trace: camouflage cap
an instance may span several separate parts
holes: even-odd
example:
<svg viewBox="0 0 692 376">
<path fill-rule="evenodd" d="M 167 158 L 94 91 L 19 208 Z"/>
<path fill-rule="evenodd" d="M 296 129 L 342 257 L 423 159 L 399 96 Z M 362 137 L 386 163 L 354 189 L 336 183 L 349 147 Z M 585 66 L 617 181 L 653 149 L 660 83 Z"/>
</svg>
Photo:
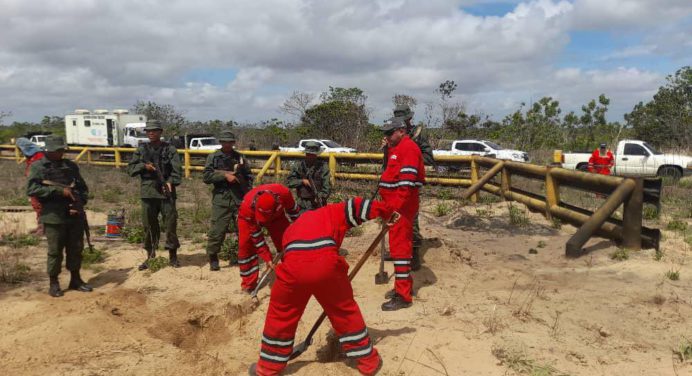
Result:
<svg viewBox="0 0 692 376">
<path fill-rule="evenodd" d="M 68 147 L 63 137 L 61 136 L 48 136 L 45 140 L 45 150 L 48 152 L 55 152 L 67 149 Z"/>
<path fill-rule="evenodd" d="M 409 105 L 404 104 L 402 105 L 397 105 L 394 110 L 393 113 L 395 117 L 401 117 L 405 120 L 411 119 L 415 113 L 410 109 Z"/>
<path fill-rule="evenodd" d="M 311 141 L 309 141 L 305 143 L 305 154 L 319 154 L 321 151 L 321 146 L 317 142 Z"/>
<path fill-rule="evenodd" d="M 151 119 L 146 121 L 146 127 L 145 125 L 144 131 L 155 130 L 163 130 L 162 124 L 160 120 L 155 119 Z"/>
<path fill-rule="evenodd" d="M 384 122 L 383 127 L 382 125 L 382 130 L 386 133 L 393 131 L 397 129 L 406 127 L 406 125 L 403 118 L 401 117 L 392 117 Z"/>
<path fill-rule="evenodd" d="M 236 138 L 234 134 L 230 131 L 222 131 L 218 139 L 221 142 L 235 142 L 236 140 Z"/>
</svg>

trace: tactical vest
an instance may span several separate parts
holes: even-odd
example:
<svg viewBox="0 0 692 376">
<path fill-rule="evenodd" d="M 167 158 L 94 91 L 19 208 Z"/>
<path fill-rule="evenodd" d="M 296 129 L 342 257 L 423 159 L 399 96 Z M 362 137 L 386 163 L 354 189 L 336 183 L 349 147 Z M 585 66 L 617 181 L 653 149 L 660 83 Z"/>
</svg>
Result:
<svg viewBox="0 0 692 376">
<path fill-rule="evenodd" d="M 172 171 L 170 156 L 167 154 L 169 144 L 166 142 L 162 142 L 158 149 L 154 148 L 148 143 L 142 144 L 142 160 L 146 163 L 151 163 L 159 170 L 160 170 L 164 180 L 168 179 Z M 145 171 L 141 175 L 143 179 L 156 179 L 156 172 Z"/>
<path fill-rule="evenodd" d="M 312 167 L 308 167 L 304 161 L 301 162 L 300 169 L 300 175 L 301 179 L 311 179 L 311 183 L 315 183 L 315 191 L 320 192 L 323 186 L 323 182 L 321 174 L 319 173 L 323 166 L 324 162 L 317 160 Z M 299 198 L 306 199 L 311 199 L 316 197 L 316 193 L 311 188 L 304 185 L 300 185 L 297 189 L 297 194 Z"/>
<path fill-rule="evenodd" d="M 226 191 L 231 190 L 237 197 L 242 199 L 244 193 L 250 189 L 249 182 L 242 171 L 236 171 L 236 176 L 239 181 L 238 184 L 231 184 L 226 181 L 219 182 L 215 182 L 213 193 L 222 193 Z M 239 153 L 234 151 L 229 155 L 222 152 L 216 153 L 213 158 L 212 164 L 213 170 L 235 171 L 235 166 L 241 163 L 242 158 Z M 241 182 L 245 182 L 245 187 L 240 186 Z"/>
<path fill-rule="evenodd" d="M 55 162 L 46 159 L 46 161 L 43 165 L 44 169 L 43 174 L 43 179 L 46 180 L 64 185 L 69 186 L 76 182 L 78 177 L 74 170 L 70 168 L 66 160 Z M 40 202 L 53 201 L 62 201 L 67 209 L 72 202 L 66 198 L 62 196 L 58 198 L 53 197 L 41 199 Z M 76 188 L 72 188 L 75 195 L 83 201 L 85 201 L 84 193 Z"/>
</svg>

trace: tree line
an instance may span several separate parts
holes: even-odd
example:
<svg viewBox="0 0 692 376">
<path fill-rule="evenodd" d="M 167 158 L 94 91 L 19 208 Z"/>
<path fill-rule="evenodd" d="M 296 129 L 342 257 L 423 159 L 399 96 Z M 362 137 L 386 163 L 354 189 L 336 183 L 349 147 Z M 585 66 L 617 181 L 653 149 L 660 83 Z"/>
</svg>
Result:
<svg viewBox="0 0 692 376">
<path fill-rule="evenodd" d="M 629 138 L 642 139 L 662 149 L 688 149 L 692 142 L 692 67 L 684 66 L 666 78 L 666 82 L 648 102 L 639 102 L 624 117 L 624 122 L 611 122 L 606 119 L 610 99 L 603 93 L 582 106 L 580 111 L 563 114 L 559 101 L 551 97 L 544 97 L 533 103 L 523 103 L 513 112 L 498 121 L 483 113 L 472 113 L 455 96 L 459 84 L 452 80 L 443 81 L 434 91 L 437 96 L 436 102 L 419 103 L 415 97 L 398 93 L 392 96 L 392 105 L 407 104 L 416 110 L 416 123 L 425 127 L 434 146 L 445 147 L 445 140 L 464 138 L 480 138 L 493 140 L 505 146 L 529 151 L 554 149 L 575 150 L 591 150 L 603 141 L 613 145 L 618 139 Z M 259 148 L 267 149 L 273 146 L 291 144 L 302 138 L 327 138 L 362 151 L 374 151 L 378 149 L 381 135 L 377 125 L 370 122 L 371 109 L 367 105 L 367 96 L 363 90 L 355 88 L 330 87 L 318 96 L 298 91 L 293 92 L 279 108 L 292 120 L 271 119 L 251 124 L 240 124 L 232 120 L 189 121 L 183 112 L 171 105 L 147 101 L 137 101 L 130 111 L 162 120 L 167 126 L 166 134 L 172 136 L 187 133 L 209 133 L 216 134 L 225 129 L 233 129 L 238 137 L 241 148 L 253 141 Z M 45 116 L 39 123 L 17 122 L 0 127 L 0 141 L 4 142 L 29 132 L 51 131 L 56 134 L 64 134 L 63 116 Z M 0 124 L 12 114 L 0 110 Z"/>
</svg>

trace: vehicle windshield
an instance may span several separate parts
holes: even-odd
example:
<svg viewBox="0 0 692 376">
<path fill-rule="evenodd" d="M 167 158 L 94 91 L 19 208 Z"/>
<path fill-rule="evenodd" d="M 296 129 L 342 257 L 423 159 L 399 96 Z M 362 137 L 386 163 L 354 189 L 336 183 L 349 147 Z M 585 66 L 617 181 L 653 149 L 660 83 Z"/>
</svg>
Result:
<svg viewBox="0 0 692 376">
<path fill-rule="evenodd" d="M 133 133 L 134 136 L 140 138 L 147 138 L 146 132 L 145 132 L 143 127 L 141 128 L 134 128 L 132 129 Z"/>
<path fill-rule="evenodd" d="M 45 141 L 46 136 L 35 136 L 37 141 L 41 142 L 44 141 Z"/>
<path fill-rule="evenodd" d="M 485 144 L 495 150 L 501 150 L 504 149 L 500 146 L 492 142 L 488 141 L 484 141 Z"/>
<path fill-rule="evenodd" d="M 663 153 L 658 151 L 652 146 L 649 144 L 645 142 L 642 144 L 648 149 L 655 155 L 662 155 Z"/>
<path fill-rule="evenodd" d="M 219 142 L 214 138 L 208 138 L 206 139 L 201 139 L 200 141 L 201 145 L 207 146 L 214 145 L 219 145 Z"/>
<path fill-rule="evenodd" d="M 333 141 L 329 140 L 321 140 L 327 147 L 333 148 L 337 148 L 344 147 L 339 144 Z"/>
</svg>

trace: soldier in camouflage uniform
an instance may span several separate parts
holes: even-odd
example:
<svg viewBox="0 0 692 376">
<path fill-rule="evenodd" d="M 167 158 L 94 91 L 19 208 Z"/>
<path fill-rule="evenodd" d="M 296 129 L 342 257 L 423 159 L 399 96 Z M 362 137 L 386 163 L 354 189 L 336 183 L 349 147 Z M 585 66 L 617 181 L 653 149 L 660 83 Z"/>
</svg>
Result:
<svg viewBox="0 0 692 376">
<path fill-rule="evenodd" d="M 38 199 L 42 206 L 40 221 L 43 225 L 48 245 L 47 262 L 47 271 L 50 280 L 49 289 L 49 294 L 54 297 L 59 297 L 63 295 L 58 278 L 61 268 L 64 249 L 66 257 L 66 268 L 72 273 L 68 288 L 84 292 L 89 292 L 93 289 L 81 279 L 80 272 L 84 245 L 85 217 L 83 206 L 87 203 L 88 188 L 80 173 L 78 165 L 67 159 L 63 159 L 64 152 L 67 147 L 62 136 L 51 136 L 46 139 L 46 156 L 32 164 L 28 178 L 27 194 Z"/>
<path fill-rule="evenodd" d="M 238 208 L 244 196 L 252 187 L 252 177 L 250 169 L 241 155 L 233 149 L 237 138 L 229 131 L 223 131 L 219 138 L 222 148 L 208 156 L 203 173 L 203 181 L 207 184 L 213 184 L 212 199 L 211 224 L 207 237 L 208 238 L 206 251 L 210 262 L 210 270 L 216 271 L 220 269 L 218 255 L 226 236 L 231 228 L 237 236 L 237 222 Z"/>
<path fill-rule="evenodd" d="M 169 251 L 169 264 L 174 267 L 180 267 L 177 257 L 177 251 L 180 246 L 177 235 L 176 187 L 181 183 L 182 169 L 180 158 L 175 147 L 161 140 L 163 129 L 160 120 L 148 120 L 144 129 L 150 142 L 142 144 L 138 147 L 128 165 L 128 172 L 130 176 L 139 176 L 141 180 L 140 194 L 142 205 L 142 221 L 144 229 L 144 248 L 147 253 L 147 259 L 154 258 L 157 250 L 161 231 L 158 218 L 159 214 L 161 214 L 166 234 L 166 240 L 164 248 Z M 139 266 L 140 271 L 148 268 L 146 261 Z"/>
<path fill-rule="evenodd" d="M 394 116 L 401 118 L 405 121 L 407 134 L 420 148 L 423 158 L 424 165 L 435 166 L 435 163 L 431 147 L 427 139 L 419 131 L 417 136 L 416 133 L 416 128 L 412 123 L 412 118 L 414 114 L 409 105 L 397 105 L 393 112 Z M 421 269 L 420 250 L 422 243 L 422 237 L 420 233 L 418 214 L 417 212 L 414 219 L 413 238 L 413 257 L 411 267 L 414 271 Z"/>
<path fill-rule="evenodd" d="M 294 165 L 290 173 L 287 178 L 287 186 L 296 190 L 297 203 L 301 209 L 301 213 L 308 210 L 312 210 L 325 205 L 331 192 L 330 177 L 330 172 L 326 162 L 317 158 L 317 156 L 320 152 L 320 145 L 315 142 L 307 142 L 305 146 L 305 159 L 299 163 Z"/>
</svg>

